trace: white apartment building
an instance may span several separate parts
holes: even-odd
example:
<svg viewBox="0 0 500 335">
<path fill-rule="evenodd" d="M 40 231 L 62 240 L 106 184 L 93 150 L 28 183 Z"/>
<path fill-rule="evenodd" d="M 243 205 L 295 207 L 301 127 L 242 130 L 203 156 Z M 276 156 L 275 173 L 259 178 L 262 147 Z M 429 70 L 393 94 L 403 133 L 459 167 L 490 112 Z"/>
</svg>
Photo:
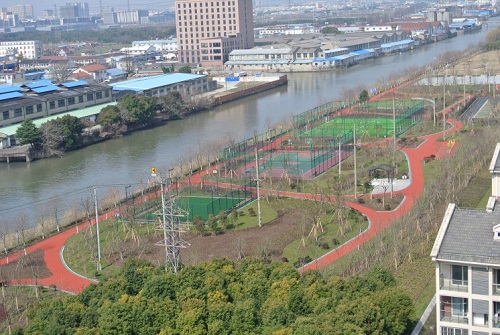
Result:
<svg viewBox="0 0 500 335">
<path fill-rule="evenodd" d="M 0 42 L 0 57 L 5 56 L 22 56 L 23 59 L 37 59 L 41 57 L 42 53 L 42 45 L 40 41 L 36 40 L 30 41 L 6 41 Z"/>
<path fill-rule="evenodd" d="M 229 53 L 235 49 L 248 49 L 254 47 L 252 0 L 175 0 L 175 11 L 178 47 L 179 45 L 178 58 L 181 63 L 192 64 L 200 64 L 204 66 L 222 66 L 229 58 Z"/>
<path fill-rule="evenodd" d="M 133 47 L 138 46 L 148 46 L 153 47 L 158 51 L 163 52 L 176 53 L 178 49 L 177 43 L 177 39 L 175 38 L 171 38 L 173 39 L 150 40 L 140 41 L 133 41 L 132 44 Z"/>
<path fill-rule="evenodd" d="M 489 200 L 486 210 L 468 209 L 462 209 L 453 204 L 449 205 L 444 217 L 431 254 L 436 270 L 436 295 L 437 335 L 500 335 L 500 209 L 497 202 L 500 185 L 500 142 L 496 147 L 492 161 L 489 169 L 492 175 L 493 193 Z"/>
</svg>

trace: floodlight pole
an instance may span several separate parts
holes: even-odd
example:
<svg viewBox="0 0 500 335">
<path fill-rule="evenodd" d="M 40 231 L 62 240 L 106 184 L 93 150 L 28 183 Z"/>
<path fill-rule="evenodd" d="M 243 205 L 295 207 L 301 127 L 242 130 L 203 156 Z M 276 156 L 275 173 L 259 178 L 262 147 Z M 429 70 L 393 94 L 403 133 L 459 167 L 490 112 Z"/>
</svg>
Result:
<svg viewBox="0 0 500 335">
<path fill-rule="evenodd" d="M 357 166 L 356 159 L 356 124 L 354 123 L 353 135 L 353 139 L 354 157 L 354 197 L 357 198 L 357 169 L 356 164 Z"/>
<path fill-rule="evenodd" d="M 338 161 L 339 169 L 339 176 L 341 176 L 342 169 L 341 168 L 341 162 L 342 164 L 341 155 L 341 146 L 340 137 L 338 137 L 339 142 L 338 145 L 338 151 L 339 163 Z"/>
<path fill-rule="evenodd" d="M 94 185 L 93 190 L 94 194 L 94 198 L 95 216 L 96 228 L 97 234 L 96 232 L 97 244 L 97 251 L 98 255 L 97 270 L 98 272 L 102 270 L 101 259 L 100 238 L 99 226 L 98 209 L 97 189 Z"/>
<path fill-rule="evenodd" d="M 394 90 L 393 93 L 393 133 L 393 142 L 394 150 L 396 150 L 396 120 L 395 105 L 395 101 Z"/>
<path fill-rule="evenodd" d="M 262 225 L 261 211 L 260 198 L 260 185 L 259 172 L 258 153 L 257 147 L 255 147 L 255 151 L 256 169 L 256 182 L 257 196 L 258 216 L 258 224 L 260 228 Z"/>
<path fill-rule="evenodd" d="M 169 257 L 169 253 L 167 239 L 167 233 L 166 216 L 165 205 L 164 184 L 164 178 L 162 177 L 160 181 L 161 181 L 161 193 L 162 213 L 162 222 L 163 234 L 165 246 L 166 259 L 165 264 L 165 271 L 168 271 Z M 175 274 L 177 269 L 173 269 Z"/>
</svg>

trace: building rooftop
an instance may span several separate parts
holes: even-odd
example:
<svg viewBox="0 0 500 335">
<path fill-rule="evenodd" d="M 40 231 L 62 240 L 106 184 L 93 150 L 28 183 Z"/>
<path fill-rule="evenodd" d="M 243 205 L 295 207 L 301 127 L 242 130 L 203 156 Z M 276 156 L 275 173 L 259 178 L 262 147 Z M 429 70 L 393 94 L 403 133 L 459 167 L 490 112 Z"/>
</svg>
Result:
<svg viewBox="0 0 500 335">
<path fill-rule="evenodd" d="M 175 73 L 173 74 L 166 74 L 148 77 L 139 78 L 113 84 L 110 84 L 115 91 L 119 91 L 128 90 L 139 92 L 156 88 L 175 84 L 183 82 L 197 79 L 202 78 L 207 76 L 203 75 L 180 73 Z"/>
<path fill-rule="evenodd" d="M 500 223 L 500 210 L 495 207 L 492 211 L 457 208 L 454 204 L 450 204 L 435 242 L 431 256 L 437 260 L 441 260 L 500 265 L 500 240 L 494 238 L 494 232 L 493 228 Z"/>
</svg>

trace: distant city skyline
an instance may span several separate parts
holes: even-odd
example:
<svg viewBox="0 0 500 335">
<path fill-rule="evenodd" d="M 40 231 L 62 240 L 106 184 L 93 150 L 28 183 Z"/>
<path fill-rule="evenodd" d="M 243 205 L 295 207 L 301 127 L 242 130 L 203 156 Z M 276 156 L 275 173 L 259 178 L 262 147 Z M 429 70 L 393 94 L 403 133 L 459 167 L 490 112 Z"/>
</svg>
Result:
<svg viewBox="0 0 500 335">
<path fill-rule="evenodd" d="M 44 10 L 53 9 L 56 4 L 58 12 L 60 6 L 64 6 L 67 3 L 74 3 L 85 2 L 89 3 L 90 11 L 91 14 L 100 12 L 100 5 L 99 0 L 43 0 L 39 1 L 33 0 L 2 0 L 0 6 L 6 8 L 14 5 L 27 4 L 33 5 L 34 15 L 37 16 L 41 16 Z M 173 9 L 173 0 L 165 0 L 161 1 L 157 0 L 146 0 L 144 3 L 137 0 L 130 0 L 130 9 L 142 9 L 162 11 Z M 119 0 L 102 0 L 102 7 L 113 7 L 117 11 L 125 11 L 128 7 L 127 1 Z"/>
</svg>

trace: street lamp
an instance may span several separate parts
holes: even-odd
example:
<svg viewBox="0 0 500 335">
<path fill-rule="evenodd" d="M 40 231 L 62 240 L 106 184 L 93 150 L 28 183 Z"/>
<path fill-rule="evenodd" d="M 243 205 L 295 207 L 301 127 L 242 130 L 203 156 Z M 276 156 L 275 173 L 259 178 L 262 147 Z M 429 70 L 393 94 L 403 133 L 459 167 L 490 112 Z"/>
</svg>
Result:
<svg viewBox="0 0 500 335">
<path fill-rule="evenodd" d="M 125 187 L 125 202 L 127 202 L 128 198 L 128 189 L 132 186 L 130 185 L 126 186 Z"/>
</svg>

